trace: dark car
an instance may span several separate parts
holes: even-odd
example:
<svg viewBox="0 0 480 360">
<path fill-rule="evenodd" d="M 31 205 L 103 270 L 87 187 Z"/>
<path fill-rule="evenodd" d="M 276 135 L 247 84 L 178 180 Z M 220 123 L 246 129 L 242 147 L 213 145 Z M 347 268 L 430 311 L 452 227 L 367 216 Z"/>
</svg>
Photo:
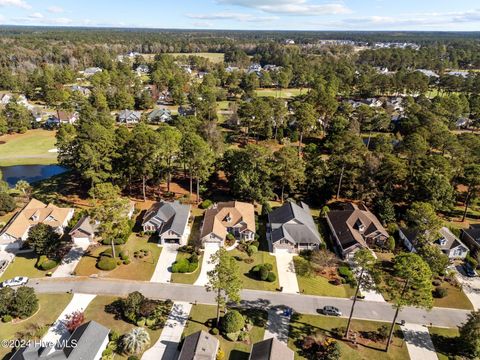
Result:
<svg viewBox="0 0 480 360">
<path fill-rule="evenodd" d="M 464 263 L 463 268 L 463 269 L 468 277 L 475 277 L 476 275 L 476 274 L 473 268 L 470 264 L 471 263 Z"/>
</svg>

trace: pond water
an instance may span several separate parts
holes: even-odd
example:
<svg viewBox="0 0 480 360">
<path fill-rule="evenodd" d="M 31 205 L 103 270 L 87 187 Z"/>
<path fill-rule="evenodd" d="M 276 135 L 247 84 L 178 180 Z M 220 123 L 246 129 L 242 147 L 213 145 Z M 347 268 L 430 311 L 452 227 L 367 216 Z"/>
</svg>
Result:
<svg viewBox="0 0 480 360">
<path fill-rule="evenodd" d="M 0 172 L 1 170 L 3 176 L 3 180 L 5 181 L 12 187 L 20 180 L 25 180 L 31 183 L 46 179 L 51 177 L 63 173 L 68 169 L 58 165 L 17 165 L 13 166 L 0 167 Z"/>
</svg>

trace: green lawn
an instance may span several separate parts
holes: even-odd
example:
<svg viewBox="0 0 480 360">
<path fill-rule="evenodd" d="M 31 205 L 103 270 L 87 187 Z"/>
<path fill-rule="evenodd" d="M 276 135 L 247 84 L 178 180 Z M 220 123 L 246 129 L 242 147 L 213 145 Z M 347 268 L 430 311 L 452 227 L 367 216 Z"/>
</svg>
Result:
<svg viewBox="0 0 480 360">
<path fill-rule="evenodd" d="M 57 153 L 48 151 L 55 148 L 55 132 L 41 129 L 28 130 L 25 134 L 16 134 L 0 136 L 0 166 L 28 165 L 35 164 L 39 164 L 43 165 L 48 164 L 53 164 L 57 163 Z"/>
<path fill-rule="evenodd" d="M 27 330 L 32 330 L 33 326 L 37 326 L 41 328 L 36 334 L 39 338 L 47 331 L 49 327 L 58 317 L 70 301 L 73 295 L 64 293 L 65 294 L 38 294 L 39 304 L 39 310 L 32 317 L 16 323 L 9 323 L 7 324 L 1 323 L 0 328 L 0 339 L 2 340 L 15 339 L 17 333 Z M 5 347 L 0 347 L 0 358 L 2 358 L 8 353 L 10 349 Z"/>
<path fill-rule="evenodd" d="M 459 288 L 453 286 L 447 282 L 443 282 L 441 286 L 447 289 L 448 293 L 446 297 L 440 299 L 438 298 L 434 298 L 434 307 L 440 307 L 460 309 L 473 310 L 473 306 L 463 291 Z"/>
<path fill-rule="evenodd" d="M 453 358 L 457 353 L 455 350 L 461 346 L 457 340 L 459 333 L 458 329 L 454 328 L 447 328 L 429 327 L 429 331 L 439 360 L 447 360 Z"/>
<path fill-rule="evenodd" d="M 191 273 L 172 273 L 171 280 L 171 282 L 175 283 L 192 284 L 195 282 L 199 275 L 201 270 L 203 256 L 199 256 L 199 265 L 195 271 Z M 177 261 L 183 258 L 188 258 L 192 255 L 185 253 L 180 252 L 177 254 L 176 261 Z"/>
<path fill-rule="evenodd" d="M 327 279 L 322 276 L 316 275 L 318 276 L 306 277 L 297 275 L 297 278 L 300 291 L 304 293 L 304 294 L 321 296 L 342 297 L 349 298 L 354 295 L 355 289 L 353 289 L 348 285 L 344 284 L 336 286 L 329 283 Z"/>
<path fill-rule="evenodd" d="M 270 97 L 289 98 L 303 94 L 305 94 L 308 90 L 309 89 L 290 88 L 286 89 L 282 89 L 276 90 L 278 89 L 264 88 L 260 88 L 256 90 L 255 91 L 256 95 L 260 97 Z"/>
<path fill-rule="evenodd" d="M 25 253 L 20 253 L 16 255 L 13 261 L 7 268 L 7 269 L 0 278 L 0 282 L 1 281 L 17 276 L 26 276 L 30 278 L 38 278 L 45 277 L 47 273 L 55 271 L 55 269 L 50 270 L 46 271 L 40 270 L 35 267 L 37 260 L 37 255 L 33 252 L 29 252 Z"/>
<path fill-rule="evenodd" d="M 393 342 L 388 353 L 384 353 L 385 343 L 379 343 L 361 338 L 362 334 L 366 332 L 376 331 L 381 325 L 385 323 L 370 321 L 352 320 L 352 330 L 357 333 L 357 340 L 359 344 L 357 346 L 338 339 L 341 350 L 341 360 L 353 360 L 366 359 L 370 360 L 379 359 L 393 359 L 397 360 L 404 359 L 409 359 L 407 348 L 401 337 L 401 331 L 397 328 Z M 289 347 L 295 351 L 295 359 L 307 359 L 302 356 L 299 342 L 305 335 L 315 335 L 319 337 L 336 337 L 336 333 L 332 333 L 332 329 L 346 327 L 347 319 L 330 317 L 318 315 L 296 315 L 295 313 L 290 324 Z"/>
<path fill-rule="evenodd" d="M 216 335 L 220 342 L 220 348 L 225 354 L 225 359 L 230 360 L 247 360 L 253 343 L 263 340 L 267 315 L 266 311 L 250 309 L 248 310 L 240 310 L 243 314 L 252 319 L 254 327 L 249 332 L 250 338 L 244 342 L 233 342 L 226 339 L 220 335 Z M 205 324 L 210 320 L 216 318 L 216 307 L 209 305 L 193 305 L 189 318 L 184 331 L 183 336 L 187 336 L 200 330 L 208 331 L 211 329 Z"/>
<path fill-rule="evenodd" d="M 114 315 L 106 312 L 105 307 L 118 299 L 117 297 L 101 296 L 97 296 L 88 306 L 85 312 L 86 321 L 93 320 L 117 332 L 118 334 L 122 335 L 136 327 L 136 325 L 128 323 L 120 319 L 116 319 Z M 158 339 L 161 333 L 162 329 L 154 330 L 147 329 L 150 336 L 150 346 L 154 344 Z M 115 354 L 115 359 L 123 359 L 125 360 L 129 357 L 124 355 Z M 138 354 L 138 358 L 141 358 L 141 354 Z"/>
<path fill-rule="evenodd" d="M 240 269 L 241 279 L 243 283 L 243 288 L 250 289 L 259 290 L 276 291 L 279 287 L 278 278 L 278 274 L 275 257 L 271 255 L 265 251 L 259 251 L 252 255 L 253 262 L 249 264 L 244 261 L 236 261 Z M 276 281 L 272 282 L 262 281 L 251 277 L 249 273 L 250 269 L 256 265 L 262 264 L 265 263 L 269 263 L 273 265 L 273 271 L 276 276 Z M 249 258 L 247 254 L 238 250 L 239 249 L 234 249 L 228 253 L 232 256 L 238 256 L 244 259 Z"/>
<path fill-rule="evenodd" d="M 215 63 L 223 63 L 224 61 L 224 54 L 222 53 L 212 53 L 201 52 L 197 53 L 171 53 L 167 54 L 175 57 L 188 56 L 196 56 L 206 58 Z"/>
<path fill-rule="evenodd" d="M 131 280 L 140 280 L 147 281 L 151 279 L 162 248 L 158 246 L 156 242 L 151 241 L 147 236 L 139 237 L 136 233 L 132 233 L 129 239 L 122 249 L 129 252 L 131 263 L 127 265 L 120 265 L 115 269 L 108 272 L 99 270 L 96 266 L 97 259 L 102 252 L 109 248 L 109 246 L 103 245 L 96 248 L 89 254 L 84 255 L 75 270 L 76 275 L 81 276 L 89 276 L 93 274 L 97 274 L 101 277 L 117 278 Z M 150 255 L 141 259 L 133 257 L 133 253 L 141 249 L 149 249 Z"/>
</svg>

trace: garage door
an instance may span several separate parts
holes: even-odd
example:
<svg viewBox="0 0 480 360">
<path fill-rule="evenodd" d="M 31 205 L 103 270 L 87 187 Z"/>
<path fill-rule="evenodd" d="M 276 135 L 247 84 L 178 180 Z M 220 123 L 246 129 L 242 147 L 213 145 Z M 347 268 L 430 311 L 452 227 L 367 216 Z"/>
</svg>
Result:
<svg viewBox="0 0 480 360">
<path fill-rule="evenodd" d="M 87 246 L 87 248 L 90 244 L 90 241 L 88 237 L 84 238 L 74 238 L 73 240 L 74 244 L 78 246 L 83 247 Z"/>
<path fill-rule="evenodd" d="M 177 244 L 179 243 L 179 239 L 177 238 L 166 238 L 168 239 L 164 239 L 164 243 L 167 244 Z"/>
</svg>

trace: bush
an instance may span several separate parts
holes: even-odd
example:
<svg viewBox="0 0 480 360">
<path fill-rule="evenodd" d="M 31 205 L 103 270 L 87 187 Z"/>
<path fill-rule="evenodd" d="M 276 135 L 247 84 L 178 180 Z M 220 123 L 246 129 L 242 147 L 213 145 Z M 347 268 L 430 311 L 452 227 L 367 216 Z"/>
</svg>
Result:
<svg viewBox="0 0 480 360">
<path fill-rule="evenodd" d="M 139 319 L 136 323 L 136 324 L 138 327 L 142 327 L 145 326 L 146 322 L 146 319 L 144 318 Z"/>
<path fill-rule="evenodd" d="M 185 273 L 189 272 L 190 263 L 187 258 L 182 258 L 174 263 L 172 266 L 172 272 L 175 273 Z"/>
<path fill-rule="evenodd" d="M 441 281 L 439 280 L 433 280 L 432 283 L 433 286 L 439 286 L 441 285 Z"/>
<path fill-rule="evenodd" d="M 227 339 L 233 342 L 236 342 L 238 339 L 240 332 L 235 332 L 231 333 L 226 333 L 225 336 Z"/>
<path fill-rule="evenodd" d="M 102 357 L 108 357 L 112 355 L 113 355 L 113 350 L 110 348 L 106 348 L 102 353 Z"/>
<path fill-rule="evenodd" d="M 226 235 L 226 239 L 230 241 L 236 240 L 235 239 L 235 238 L 233 234 L 229 233 Z"/>
<path fill-rule="evenodd" d="M 246 251 L 249 257 L 250 257 L 254 254 L 258 252 L 258 248 L 256 246 L 252 245 L 251 245 L 247 247 Z"/>
<path fill-rule="evenodd" d="M 267 277 L 267 281 L 270 282 L 275 282 L 276 278 L 276 277 L 275 273 L 271 272 L 270 271 Z"/>
<path fill-rule="evenodd" d="M 337 271 L 338 271 L 338 274 L 344 279 L 346 283 L 350 284 L 351 286 L 355 286 L 356 282 L 354 275 L 350 268 L 346 266 L 340 266 Z"/>
<path fill-rule="evenodd" d="M 448 294 L 448 290 L 446 288 L 440 287 L 436 287 L 433 292 L 433 296 L 436 298 L 443 298 L 447 296 Z"/>
<path fill-rule="evenodd" d="M 101 256 L 112 257 L 113 257 L 112 247 L 111 246 L 108 248 L 100 254 Z M 122 255 L 119 255 L 123 253 L 122 248 L 118 246 L 114 246 L 115 248 L 115 252 L 116 256 L 120 256 Z"/>
<path fill-rule="evenodd" d="M 117 266 L 117 261 L 113 258 L 106 256 L 101 256 L 99 261 L 97 262 L 97 266 L 100 270 L 109 271 L 114 270 Z"/>
<path fill-rule="evenodd" d="M 245 331 L 241 331 L 238 336 L 238 340 L 241 341 L 245 341 L 248 337 L 248 333 Z"/>
<path fill-rule="evenodd" d="M 4 315 L 2 318 L 2 322 L 7 323 L 11 322 L 12 320 L 12 316 L 10 315 Z"/>
<path fill-rule="evenodd" d="M 129 259 L 129 255 L 127 251 L 121 251 L 119 254 L 119 255 L 122 261 L 123 260 L 127 260 Z"/>
<path fill-rule="evenodd" d="M 468 255 L 465 257 L 465 261 L 471 265 L 473 269 L 476 269 L 478 265 L 478 264 L 477 260 L 472 257 L 469 255 Z"/>
<path fill-rule="evenodd" d="M 258 249 L 260 244 L 259 241 L 253 241 L 251 244 L 251 245 L 256 247 Z"/>
<path fill-rule="evenodd" d="M 132 262 L 128 259 L 127 259 L 123 261 L 123 264 L 126 265 L 130 264 Z"/>
<path fill-rule="evenodd" d="M 0 192 L 0 210 L 3 214 L 4 213 L 10 212 L 16 209 L 16 204 L 14 198 L 7 193 L 5 192 Z"/>
<path fill-rule="evenodd" d="M 242 314 L 236 310 L 231 310 L 221 319 L 221 323 L 220 323 L 222 331 L 226 334 L 235 333 L 239 331 L 245 326 L 245 322 L 244 318 Z"/>
<path fill-rule="evenodd" d="M 273 268 L 272 264 L 268 263 L 264 264 L 262 264 L 254 266 L 249 272 L 259 280 L 272 282 L 276 280 L 276 275 L 272 272 L 271 271 Z"/>
<path fill-rule="evenodd" d="M 208 209 L 211 205 L 212 207 L 213 202 L 211 200 L 207 199 L 206 199 L 200 203 L 199 207 L 202 209 Z"/>
<path fill-rule="evenodd" d="M 58 262 L 54 260 L 51 260 L 47 258 L 42 262 L 41 263 L 38 267 L 42 270 L 46 271 L 50 270 L 54 268 L 58 265 Z"/>
<path fill-rule="evenodd" d="M 219 329 L 217 328 L 212 328 L 210 332 L 211 332 L 212 335 L 219 335 Z"/>
</svg>

